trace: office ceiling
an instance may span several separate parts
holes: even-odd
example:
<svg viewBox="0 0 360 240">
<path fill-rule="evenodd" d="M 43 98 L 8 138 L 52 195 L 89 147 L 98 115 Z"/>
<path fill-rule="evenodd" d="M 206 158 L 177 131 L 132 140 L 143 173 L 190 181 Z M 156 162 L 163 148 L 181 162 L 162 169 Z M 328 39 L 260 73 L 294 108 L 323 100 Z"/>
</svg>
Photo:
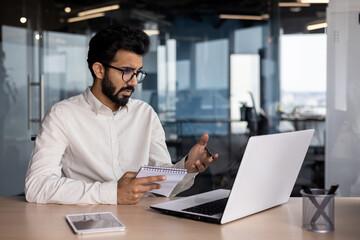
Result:
<svg viewBox="0 0 360 240">
<path fill-rule="evenodd" d="M 97 0 L 89 0 L 85 1 L 81 0 L 55 0 L 55 2 L 59 8 L 63 8 L 67 6 L 73 6 L 74 10 L 86 9 L 90 9 L 94 6 L 102 6 L 110 4 L 120 4 L 122 10 L 131 11 L 135 10 L 146 13 L 151 13 L 160 17 L 158 18 L 164 18 L 171 21 L 175 16 L 181 16 L 196 20 L 200 20 L 201 16 L 217 15 L 225 13 L 230 14 L 239 14 L 256 15 L 266 13 L 268 12 L 268 0 L 136 0 L 102 1 L 101 5 Z"/>
<path fill-rule="evenodd" d="M 69 5 L 73 10 L 73 14 L 85 10 L 112 4 L 120 4 L 120 9 L 110 12 L 106 14 L 107 19 L 117 20 L 124 22 L 137 24 L 149 21 L 158 23 L 162 27 L 167 27 L 171 25 L 175 18 L 181 17 L 200 22 L 209 17 L 217 18 L 221 14 L 254 15 L 258 16 L 270 13 L 272 7 L 277 6 L 276 0 L 134 0 L 102 1 L 100 5 L 98 0 L 55 0 L 55 5 L 60 11 Z M 326 19 L 326 10 L 327 4 L 313 4 L 309 7 L 279 7 L 280 23 L 284 33 L 291 33 L 306 32 L 306 26 L 310 23 L 322 21 Z M 235 21 L 233 20 L 219 20 L 213 23 L 214 27 L 220 27 L 226 21 Z M 104 22 L 104 18 L 92 21 L 95 26 Z M 243 21 L 245 26 L 254 24 L 254 21 Z M 61 16 L 65 18 L 73 15 L 62 12 Z M 278 2 L 294 2 L 297 0 L 282 0 Z"/>
<path fill-rule="evenodd" d="M 180 0 L 135 0 L 103 1 L 99 5 L 99 1 L 93 0 L 84 1 L 82 0 L 55 0 L 55 4 L 59 10 L 63 10 L 65 7 L 70 6 L 74 13 L 67 14 L 64 12 L 60 15 L 65 18 L 75 16 L 77 12 L 107 5 L 116 4 L 120 4 L 120 9 L 106 13 L 107 20 L 111 19 L 123 22 L 132 23 L 154 22 L 163 27 L 167 27 L 171 26 L 174 20 L 179 17 L 186 18 L 195 21 L 201 22 L 207 17 L 217 17 L 221 14 L 235 14 L 260 15 L 268 12 L 268 0 Z M 101 24 L 102 19 L 92 21 L 94 25 Z M 221 26 L 220 19 L 217 27 Z"/>
<path fill-rule="evenodd" d="M 147 22 L 154 22 L 158 24 L 159 28 L 170 28 L 176 18 L 180 17 L 199 22 L 203 21 L 207 18 L 212 18 L 217 20 L 212 22 L 214 28 L 220 28 L 225 21 L 242 21 L 242 26 L 250 26 L 256 22 L 247 20 L 223 20 L 219 18 L 220 14 L 254 15 L 258 16 L 270 13 L 272 8 L 277 5 L 275 0 L 114 0 L 105 0 L 101 1 L 97 0 L 13 0 L 2 3 L 3 7 L 0 10 L 0 20 L 1 24 L 24 26 L 19 23 L 19 17 L 25 13 L 31 21 L 31 29 L 39 29 L 70 32 L 85 31 L 90 25 L 91 30 L 96 30 L 113 22 L 120 22 L 137 25 Z M 327 4 L 314 4 L 309 7 L 283 7 L 279 8 L 280 20 L 280 24 L 284 33 L 291 33 L 306 32 L 306 25 L 310 23 L 325 20 L 325 16 Z M 67 22 L 68 18 L 76 16 L 78 12 L 112 4 L 120 4 L 120 9 L 111 11 L 106 13 L 105 17 L 98 18 L 80 22 L 72 23 Z M 71 7 L 72 11 L 69 13 L 64 12 L 65 7 Z M 297 0 L 282 0 L 280 2 L 289 2 Z M 39 12 L 42 14 L 39 19 Z"/>
</svg>

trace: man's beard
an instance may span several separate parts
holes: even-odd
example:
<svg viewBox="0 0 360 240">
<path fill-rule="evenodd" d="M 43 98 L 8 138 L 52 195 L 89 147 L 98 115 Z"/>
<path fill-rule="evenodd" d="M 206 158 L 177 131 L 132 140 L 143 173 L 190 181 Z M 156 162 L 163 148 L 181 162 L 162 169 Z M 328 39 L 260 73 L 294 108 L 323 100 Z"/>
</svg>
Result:
<svg viewBox="0 0 360 240">
<path fill-rule="evenodd" d="M 110 80 L 107 75 L 106 73 L 102 81 L 102 90 L 103 94 L 109 98 L 112 102 L 120 106 L 121 107 L 125 106 L 127 104 L 130 97 L 128 96 L 119 97 L 120 92 L 124 91 L 125 90 L 131 90 L 133 93 L 135 90 L 135 88 L 131 86 L 124 87 L 120 89 L 117 93 L 115 93 L 116 89 L 116 88 L 114 85 Z"/>
</svg>

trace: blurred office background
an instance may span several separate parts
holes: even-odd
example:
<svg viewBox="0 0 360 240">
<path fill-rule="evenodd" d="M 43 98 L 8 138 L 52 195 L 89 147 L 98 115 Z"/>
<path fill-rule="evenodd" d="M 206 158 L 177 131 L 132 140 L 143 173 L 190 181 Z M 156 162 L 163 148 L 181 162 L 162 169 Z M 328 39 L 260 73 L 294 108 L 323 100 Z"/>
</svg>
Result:
<svg viewBox="0 0 360 240">
<path fill-rule="evenodd" d="M 103 1 L 87 0 L 13 0 L 2 3 L 0 18 L 0 195 L 18 195 L 23 193 L 25 174 L 34 142 L 30 138 L 36 134 L 42 118 L 51 105 L 61 100 L 83 92 L 86 87 L 92 84 L 92 79 L 86 63 L 88 42 L 96 31 L 114 23 L 121 23 L 141 28 L 151 36 L 151 50 L 144 58 L 144 70 L 148 72 L 148 77 L 143 84 L 138 86 L 133 96 L 149 103 L 157 111 L 166 133 L 167 143 L 173 162 L 180 160 L 205 131 L 210 135 L 209 148 L 220 155 L 220 159 L 197 177 L 194 186 L 181 195 L 186 195 L 218 188 L 230 188 L 240 163 L 247 142 L 250 136 L 314 128 L 315 134 L 293 191 L 292 195 L 297 197 L 300 184 L 315 187 L 327 187 L 332 183 L 340 183 L 340 196 L 360 196 L 359 137 L 360 59 L 360 2 L 356 0 L 305 1 L 285 0 L 191 0 L 133 0 Z"/>
</svg>

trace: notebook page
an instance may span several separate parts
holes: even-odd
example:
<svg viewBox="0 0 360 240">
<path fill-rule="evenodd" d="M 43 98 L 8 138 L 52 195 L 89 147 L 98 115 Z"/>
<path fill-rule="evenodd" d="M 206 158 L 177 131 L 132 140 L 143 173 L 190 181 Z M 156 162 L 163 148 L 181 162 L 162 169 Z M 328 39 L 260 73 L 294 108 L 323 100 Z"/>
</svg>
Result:
<svg viewBox="0 0 360 240">
<path fill-rule="evenodd" d="M 165 181 L 157 182 L 155 182 L 161 185 L 160 189 L 153 189 L 151 192 L 162 195 L 168 197 L 169 197 L 171 193 L 178 183 L 183 179 L 187 172 L 186 169 L 173 168 L 157 166 L 150 166 L 146 165 L 141 167 L 136 177 L 141 177 L 154 176 L 163 175 L 167 176 Z"/>
</svg>

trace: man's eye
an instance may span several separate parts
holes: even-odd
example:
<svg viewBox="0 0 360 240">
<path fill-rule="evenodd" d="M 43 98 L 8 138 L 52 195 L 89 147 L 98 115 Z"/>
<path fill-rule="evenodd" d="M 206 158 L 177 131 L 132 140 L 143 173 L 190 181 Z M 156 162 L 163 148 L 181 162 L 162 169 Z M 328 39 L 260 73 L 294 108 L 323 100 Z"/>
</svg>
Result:
<svg viewBox="0 0 360 240">
<path fill-rule="evenodd" d="M 129 68 L 128 68 L 124 70 L 124 74 L 128 75 L 126 74 L 132 74 L 133 72 L 133 70 Z"/>
</svg>

